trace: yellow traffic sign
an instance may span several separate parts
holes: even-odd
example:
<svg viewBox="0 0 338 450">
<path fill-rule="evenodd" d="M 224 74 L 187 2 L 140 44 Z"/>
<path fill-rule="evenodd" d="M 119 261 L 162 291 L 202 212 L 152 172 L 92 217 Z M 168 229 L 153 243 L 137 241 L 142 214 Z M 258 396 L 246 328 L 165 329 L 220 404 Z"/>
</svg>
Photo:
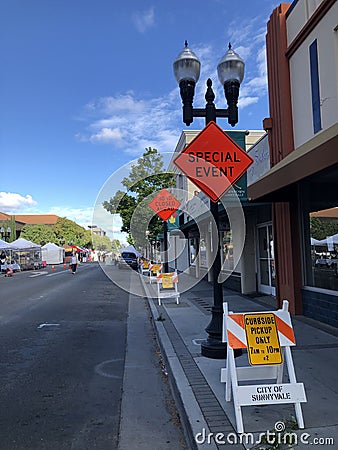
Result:
<svg viewBox="0 0 338 450">
<path fill-rule="evenodd" d="M 256 313 L 252 314 L 244 314 L 244 325 L 246 336 L 249 361 L 250 365 L 262 365 L 281 364 L 283 360 L 278 334 L 275 315 L 272 313 Z"/>
<path fill-rule="evenodd" d="M 162 287 L 166 289 L 174 288 L 173 287 L 173 274 L 171 273 L 166 273 L 162 274 Z"/>
</svg>

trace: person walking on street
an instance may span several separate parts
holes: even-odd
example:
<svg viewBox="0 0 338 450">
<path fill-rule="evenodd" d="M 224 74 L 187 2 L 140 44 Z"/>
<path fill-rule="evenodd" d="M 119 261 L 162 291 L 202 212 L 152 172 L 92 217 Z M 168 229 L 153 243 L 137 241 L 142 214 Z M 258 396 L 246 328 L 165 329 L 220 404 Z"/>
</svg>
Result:
<svg viewBox="0 0 338 450">
<path fill-rule="evenodd" d="M 77 267 L 78 263 L 78 258 L 76 253 L 73 253 L 72 257 L 71 258 L 71 262 L 72 274 L 75 274 L 76 272 Z"/>
</svg>

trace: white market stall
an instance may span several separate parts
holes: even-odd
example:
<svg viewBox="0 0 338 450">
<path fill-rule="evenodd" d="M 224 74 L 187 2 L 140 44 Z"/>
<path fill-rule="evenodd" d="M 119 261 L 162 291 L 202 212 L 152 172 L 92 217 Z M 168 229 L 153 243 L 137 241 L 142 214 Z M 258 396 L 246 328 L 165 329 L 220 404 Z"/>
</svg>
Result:
<svg viewBox="0 0 338 450">
<path fill-rule="evenodd" d="M 42 259 L 42 261 L 45 261 L 47 265 L 48 264 L 62 264 L 64 260 L 64 258 L 65 250 L 61 247 L 60 247 L 55 244 L 50 242 L 41 247 Z"/>
<path fill-rule="evenodd" d="M 338 247 L 338 234 L 331 235 L 333 236 L 328 236 L 322 240 L 318 240 L 311 237 L 311 245 L 314 249 L 313 253 L 314 257 L 314 263 L 316 267 L 332 267 L 337 269 L 338 265 L 338 260 L 337 256 L 338 252 L 337 245 Z"/>
<path fill-rule="evenodd" d="M 37 269 L 41 268 L 42 264 L 41 251 L 41 246 L 34 243 L 23 238 L 20 238 L 9 244 L 12 250 L 12 259 L 14 263 L 20 265 L 21 270 L 30 269 Z"/>
<path fill-rule="evenodd" d="M 13 250 L 10 244 L 0 239 L 0 272 L 5 272 L 8 267 L 14 270 L 20 270 L 20 266 L 16 263 L 15 262 L 13 258 Z"/>
</svg>

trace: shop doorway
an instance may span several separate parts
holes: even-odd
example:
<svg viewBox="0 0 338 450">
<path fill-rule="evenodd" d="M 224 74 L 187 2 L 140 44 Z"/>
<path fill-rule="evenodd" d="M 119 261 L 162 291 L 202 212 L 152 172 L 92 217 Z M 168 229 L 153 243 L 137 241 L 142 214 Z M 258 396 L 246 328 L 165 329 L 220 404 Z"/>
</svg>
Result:
<svg viewBox="0 0 338 450">
<path fill-rule="evenodd" d="M 274 249 L 272 228 L 272 224 L 270 222 L 269 224 L 259 225 L 258 229 L 258 288 L 259 292 L 269 295 L 275 296 L 275 268 Z"/>
</svg>

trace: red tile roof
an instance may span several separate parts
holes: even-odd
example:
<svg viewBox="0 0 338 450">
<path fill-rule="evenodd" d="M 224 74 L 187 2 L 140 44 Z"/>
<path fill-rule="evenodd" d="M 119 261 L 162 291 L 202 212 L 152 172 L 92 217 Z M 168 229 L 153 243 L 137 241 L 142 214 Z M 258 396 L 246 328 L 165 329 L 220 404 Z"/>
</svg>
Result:
<svg viewBox="0 0 338 450">
<path fill-rule="evenodd" d="M 315 212 L 310 213 L 311 218 L 312 217 L 327 218 L 338 218 L 338 208 L 336 207 L 337 208 L 332 208 Z"/>
<path fill-rule="evenodd" d="M 0 221 L 3 221 L 10 220 L 11 216 L 4 213 L 0 212 Z"/>
<path fill-rule="evenodd" d="M 41 224 L 50 225 L 54 225 L 60 217 L 56 215 L 52 214 L 28 214 L 24 215 L 20 214 L 15 214 L 15 219 L 26 224 L 33 225 Z"/>
</svg>

